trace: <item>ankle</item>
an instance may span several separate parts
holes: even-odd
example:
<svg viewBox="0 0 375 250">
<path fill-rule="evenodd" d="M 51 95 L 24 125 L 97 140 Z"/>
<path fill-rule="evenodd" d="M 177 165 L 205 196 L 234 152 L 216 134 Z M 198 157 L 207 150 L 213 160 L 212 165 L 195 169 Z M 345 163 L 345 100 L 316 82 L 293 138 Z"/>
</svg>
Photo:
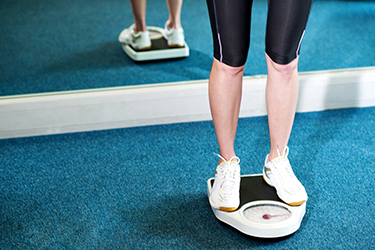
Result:
<svg viewBox="0 0 375 250">
<path fill-rule="evenodd" d="M 220 154 L 220 155 L 215 153 L 214 154 L 220 158 L 219 161 L 219 165 L 225 162 L 228 162 L 239 163 L 240 159 L 237 157 L 235 153 L 227 154 Z"/>
<path fill-rule="evenodd" d="M 136 23 L 135 21 L 134 26 L 134 32 L 136 33 L 140 32 L 144 32 L 148 29 L 147 28 L 146 24 L 142 23 Z"/>
<path fill-rule="evenodd" d="M 289 149 L 287 145 L 280 147 L 279 146 L 279 145 L 274 146 L 276 147 L 271 147 L 270 151 L 268 155 L 268 160 L 271 161 L 279 157 L 287 158 L 289 151 Z"/>
<path fill-rule="evenodd" d="M 169 29 L 177 29 L 182 28 L 181 23 L 180 23 L 176 21 L 174 22 L 170 20 L 169 19 L 166 23 L 166 27 Z"/>
<path fill-rule="evenodd" d="M 268 162 L 270 162 L 275 159 L 279 157 L 279 155 L 275 154 L 271 154 L 271 151 L 268 156 L 268 160 L 267 158 Z"/>
<path fill-rule="evenodd" d="M 220 165 L 225 162 L 236 163 L 236 164 L 240 162 L 237 160 L 237 156 L 236 158 L 234 158 L 228 161 L 226 159 L 225 161 L 222 159 L 219 160 L 219 165 Z"/>
</svg>

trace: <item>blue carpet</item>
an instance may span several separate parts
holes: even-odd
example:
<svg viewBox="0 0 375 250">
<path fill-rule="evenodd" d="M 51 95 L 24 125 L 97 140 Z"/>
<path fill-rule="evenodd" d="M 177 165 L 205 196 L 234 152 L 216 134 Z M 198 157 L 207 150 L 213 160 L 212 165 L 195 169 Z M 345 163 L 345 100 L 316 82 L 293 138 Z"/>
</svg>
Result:
<svg viewBox="0 0 375 250">
<path fill-rule="evenodd" d="M 0 96 L 59 91 L 134 85 L 153 83 L 208 79 L 212 60 L 212 39 L 205 0 L 189 0 L 184 2 L 182 12 L 182 22 L 191 54 L 188 58 L 183 59 L 142 63 L 135 63 L 126 56 L 116 38 L 121 30 L 131 25 L 133 21 L 129 2 L 124 0 L 101 1 L 97 0 L 62 1 L 50 0 L 1 0 L 0 5 Z M 331 1 L 315 0 L 301 50 L 300 71 L 308 71 L 375 66 L 375 37 L 372 33 L 375 29 L 375 1 Z M 254 0 L 251 47 L 244 75 L 253 75 L 266 74 L 266 66 L 264 56 L 264 36 L 267 8 L 266 0 Z M 147 17 L 147 25 L 163 27 L 168 14 L 165 0 L 148 0 Z"/>
<path fill-rule="evenodd" d="M 375 145 L 375 107 L 297 114 L 290 142 L 290 159 L 296 174 L 304 185 L 309 195 L 306 214 L 299 230 L 292 236 L 281 241 L 267 242 L 253 239 L 219 223 L 212 212 L 206 196 L 206 180 L 214 175 L 214 171 L 218 158 L 211 153 L 218 151 L 212 122 L 203 122 L 155 126 L 15 139 L 0 140 L 0 249 L 369 249 L 375 245 L 375 204 L 373 200 L 375 192 Z M 236 144 L 237 155 L 241 158 L 242 174 L 260 173 L 268 147 L 268 129 L 266 117 L 240 119 Z"/>
</svg>

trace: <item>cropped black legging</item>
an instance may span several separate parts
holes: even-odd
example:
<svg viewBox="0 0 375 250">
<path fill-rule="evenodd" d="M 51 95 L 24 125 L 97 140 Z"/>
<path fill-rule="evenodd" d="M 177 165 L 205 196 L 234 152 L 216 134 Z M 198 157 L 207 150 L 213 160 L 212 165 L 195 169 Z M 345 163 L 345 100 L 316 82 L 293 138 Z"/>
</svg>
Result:
<svg viewBox="0 0 375 250">
<path fill-rule="evenodd" d="M 214 57 L 218 60 L 230 66 L 236 67 L 244 65 L 246 61 L 250 44 L 251 11 L 253 0 L 207 0 L 207 1 L 213 37 L 214 49 Z M 279 64 L 287 64 L 298 57 L 301 43 L 313 0 L 269 0 L 265 45 L 267 55 L 275 62 Z"/>
</svg>

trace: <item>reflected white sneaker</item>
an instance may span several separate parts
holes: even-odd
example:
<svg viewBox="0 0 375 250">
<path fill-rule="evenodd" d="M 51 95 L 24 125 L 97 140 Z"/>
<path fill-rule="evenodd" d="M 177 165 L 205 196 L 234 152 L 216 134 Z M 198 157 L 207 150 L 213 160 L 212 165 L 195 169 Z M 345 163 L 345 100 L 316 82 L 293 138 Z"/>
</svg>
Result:
<svg viewBox="0 0 375 250">
<path fill-rule="evenodd" d="M 185 43 L 184 37 L 184 33 L 183 28 L 173 29 L 168 28 L 166 23 L 165 25 L 164 32 L 164 36 L 168 42 L 168 46 L 171 47 L 184 47 Z"/>
<path fill-rule="evenodd" d="M 119 38 L 118 38 L 120 42 L 133 47 L 134 49 L 139 50 L 147 50 L 151 48 L 151 41 L 149 33 L 149 31 L 147 30 L 143 32 L 135 32 L 134 29 L 134 24 L 129 27 L 129 28 L 124 30 L 120 33 Z"/>
<path fill-rule="evenodd" d="M 292 206 L 297 206 L 303 204 L 308 199 L 307 194 L 303 186 L 294 174 L 288 159 L 287 158 L 289 152 L 289 148 L 287 146 L 284 150 L 283 155 L 280 155 L 279 148 L 277 151 L 279 156 L 269 161 L 267 154 L 266 158 L 263 170 L 263 177 L 266 182 L 271 186 L 275 187 L 277 194 L 281 200 L 288 204 Z"/>
<path fill-rule="evenodd" d="M 240 160 L 237 156 L 232 157 L 228 162 L 222 156 L 217 155 L 224 161 L 216 167 L 215 180 L 213 185 L 211 194 L 209 199 L 211 206 L 215 209 L 219 209 L 223 211 L 235 211 L 238 207 L 240 203 L 240 196 L 239 192 L 240 188 L 240 166 L 239 164 Z"/>
</svg>

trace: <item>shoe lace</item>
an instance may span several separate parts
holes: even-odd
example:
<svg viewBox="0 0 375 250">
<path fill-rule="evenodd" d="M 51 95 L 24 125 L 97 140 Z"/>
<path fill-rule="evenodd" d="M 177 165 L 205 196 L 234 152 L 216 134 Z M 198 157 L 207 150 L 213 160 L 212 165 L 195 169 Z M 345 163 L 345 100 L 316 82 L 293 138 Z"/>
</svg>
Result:
<svg viewBox="0 0 375 250">
<path fill-rule="evenodd" d="M 218 167 L 217 171 L 219 171 L 221 176 L 223 176 L 224 181 L 222 182 L 221 187 L 223 198 L 226 198 L 231 196 L 235 188 L 236 188 L 238 175 L 239 175 L 237 166 L 236 168 L 231 164 L 233 160 L 237 161 L 236 165 L 240 163 L 240 159 L 236 156 L 234 156 L 227 161 L 226 162 L 225 158 L 218 154 L 214 153 L 216 155 L 221 158 L 223 162 L 220 167 Z"/>
</svg>

